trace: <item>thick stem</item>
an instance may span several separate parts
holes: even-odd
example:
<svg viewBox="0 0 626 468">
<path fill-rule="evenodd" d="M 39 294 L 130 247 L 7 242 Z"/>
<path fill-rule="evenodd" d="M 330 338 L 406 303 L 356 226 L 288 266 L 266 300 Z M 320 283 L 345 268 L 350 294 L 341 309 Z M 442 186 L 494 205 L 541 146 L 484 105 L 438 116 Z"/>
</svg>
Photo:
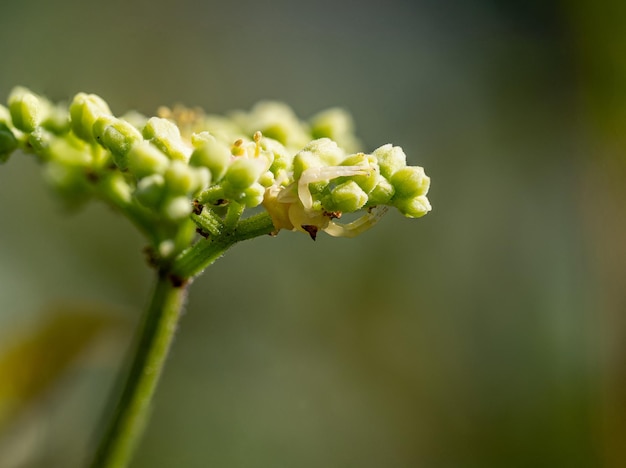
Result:
<svg viewBox="0 0 626 468">
<path fill-rule="evenodd" d="M 149 306 L 144 317 L 144 322 L 136 343 L 132 363 L 127 375 L 120 398 L 114 411 L 113 419 L 102 438 L 91 468 L 123 468 L 128 466 L 133 452 L 142 434 L 149 411 L 151 401 L 175 333 L 186 295 L 186 287 L 173 282 L 168 276 L 159 272 L 157 283 Z"/>
</svg>

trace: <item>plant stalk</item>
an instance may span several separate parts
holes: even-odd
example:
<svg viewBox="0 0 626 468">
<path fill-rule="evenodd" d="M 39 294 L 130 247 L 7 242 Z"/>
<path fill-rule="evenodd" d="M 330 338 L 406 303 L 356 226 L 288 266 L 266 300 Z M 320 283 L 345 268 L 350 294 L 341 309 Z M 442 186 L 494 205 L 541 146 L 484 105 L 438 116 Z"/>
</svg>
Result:
<svg viewBox="0 0 626 468">
<path fill-rule="evenodd" d="M 175 285 L 166 274 L 160 271 L 150 304 L 144 316 L 143 323 L 135 346 L 132 362 L 110 424 L 103 435 L 91 466 L 93 468 L 123 468 L 127 467 L 144 429 L 148 416 L 152 399 L 154 393 L 176 331 L 178 322 L 185 302 L 186 292 L 186 285 Z"/>
</svg>

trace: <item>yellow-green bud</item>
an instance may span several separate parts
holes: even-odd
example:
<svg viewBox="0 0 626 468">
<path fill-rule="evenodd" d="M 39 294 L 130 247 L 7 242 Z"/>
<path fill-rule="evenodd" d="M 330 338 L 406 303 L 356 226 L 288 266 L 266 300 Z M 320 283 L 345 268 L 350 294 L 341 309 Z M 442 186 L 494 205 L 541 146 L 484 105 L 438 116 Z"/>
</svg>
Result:
<svg viewBox="0 0 626 468">
<path fill-rule="evenodd" d="M 137 187 L 133 194 L 140 203 L 147 207 L 153 208 L 159 205 L 164 195 L 164 188 L 165 184 L 164 177 L 159 174 L 153 174 L 143 178 L 138 182 Z"/>
<path fill-rule="evenodd" d="M 229 190 L 238 191 L 242 191 L 256 182 L 263 171 L 263 166 L 259 161 L 242 157 L 236 159 L 230 164 L 224 177 L 224 181 L 228 186 Z"/>
<path fill-rule="evenodd" d="M 331 191 L 329 203 L 325 203 L 326 207 L 329 211 L 352 212 L 361 208 L 368 202 L 368 196 L 356 182 L 352 181 L 348 181 L 338 185 Z"/>
<path fill-rule="evenodd" d="M 69 109 L 70 111 L 71 125 L 73 131 L 79 138 L 92 143 L 95 139 L 93 132 L 93 128 L 97 119 L 102 116 L 112 116 L 111 112 L 106 102 L 101 98 L 94 94 L 79 93 L 74 98 Z"/>
<path fill-rule="evenodd" d="M 8 100 L 9 104 L 9 109 L 13 124 L 18 129 L 28 133 L 34 131 L 36 127 L 40 124 L 43 117 L 43 104 L 37 96 L 26 89 L 21 87 L 17 87 L 11 92 Z"/>
<path fill-rule="evenodd" d="M 190 200 L 185 196 L 176 196 L 166 200 L 162 207 L 161 211 L 167 218 L 173 221 L 177 221 L 182 219 L 188 216 L 192 211 L 192 205 Z"/>
<path fill-rule="evenodd" d="M 113 156 L 114 163 L 121 169 L 124 170 L 128 167 L 128 160 L 127 156 L 132 146 L 143 140 L 142 135 L 136 128 L 126 121 L 109 116 L 101 116 L 95 122 L 92 129 L 93 135 L 99 144 L 110 151 Z"/>
<path fill-rule="evenodd" d="M 17 148 L 18 142 L 12 132 L 6 124 L 0 121 L 0 163 L 6 162 L 12 152 Z"/>
<path fill-rule="evenodd" d="M 395 191 L 394 188 L 388 180 L 381 176 L 378 177 L 378 182 L 372 191 L 368 193 L 368 206 L 384 205 L 388 204 L 394 195 Z"/>
<path fill-rule="evenodd" d="M 231 154 L 228 146 L 214 139 L 212 140 L 207 139 L 204 143 L 198 146 L 191 156 L 189 163 L 191 166 L 208 168 L 211 172 L 212 180 L 219 181 L 224 175 L 231 160 Z"/>
<path fill-rule="evenodd" d="M 143 135 L 146 139 L 150 139 L 155 146 L 172 159 L 187 162 L 192 152 L 192 148 L 183 141 L 178 127 L 172 122 L 164 118 L 152 117 L 147 122 L 143 130 Z"/>
<path fill-rule="evenodd" d="M 418 196 L 418 197 L 406 199 L 395 200 L 394 204 L 396 207 L 404 216 L 412 218 L 418 218 L 425 215 L 432 209 L 429 201 L 426 196 Z"/>
<path fill-rule="evenodd" d="M 170 161 L 166 155 L 149 142 L 144 140 L 132 146 L 127 156 L 128 168 L 133 175 L 139 179 L 154 174 L 163 174 L 169 166 Z"/>
<path fill-rule="evenodd" d="M 47 152 L 51 160 L 69 166 L 90 166 L 93 161 L 93 157 L 91 152 L 80 146 L 85 144 L 84 142 L 74 137 L 70 138 L 51 136 L 47 141 Z"/>
<path fill-rule="evenodd" d="M 341 164 L 341 166 L 362 166 L 368 170 L 370 174 L 351 176 L 349 179 L 354 181 L 368 194 L 376 185 L 379 179 L 379 171 L 376 158 L 372 155 L 367 155 L 363 153 L 357 153 L 346 158 Z M 346 180 L 346 178 L 340 178 L 339 182 Z"/>
<path fill-rule="evenodd" d="M 409 198 L 413 198 L 427 193 L 429 187 L 430 181 L 429 177 L 425 175 L 423 168 L 418 166 L 409 166 L 397 170 L 389 180 L 394 187 L 395 191 L 395 197 L 400 199 Z"/>
<path fill-rule="evenodd" d="M 196 185 L 196 178 L 190 167 L 181 161 L 172 161 L 168 168 L 166 169 L 164 176 L 167 192 L 173 195 L 185 195 L 193 191 Z"/>
<path fill-rule="evenodd" d="M 341 108 L 331 108 L 317 114 L 311 118 L 311 133 L 314 138 L 320 138 L 327 137 L 336 140 L 341 138 L 341 136 L 354 132 L 354 124 L 351 115 Z"/>
<path fill-rule="evenodd" d="M 377 159 L 381 175 L 388 179 L 399 169 L 406 166 L 406 156 L 401 147 L 394 146 L 387 144 L 378 148 L 372 153 Z"/>
<path fill-rule="evenodd" d="M 255 183 L 243 191 L 243 198 L 239 201 L 249 208 L 255 207 L 259 205 L 263 202 L 265 191 L 265 187 L 259 183 Z"/>
</svg>

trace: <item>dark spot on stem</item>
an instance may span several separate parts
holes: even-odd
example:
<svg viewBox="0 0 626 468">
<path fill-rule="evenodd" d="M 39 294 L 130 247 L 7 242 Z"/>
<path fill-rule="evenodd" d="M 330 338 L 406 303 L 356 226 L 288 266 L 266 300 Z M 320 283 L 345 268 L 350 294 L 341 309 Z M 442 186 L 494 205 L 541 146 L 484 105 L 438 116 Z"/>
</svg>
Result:
<svg viewBox="0 0 626 468">
<path fill-rule="evenodd" d="M 150 266 L 155 268 L 158 267 L 158 263 L 159 259 L 158 255 L 154 248 L 150 247 L 152 246 L 148 246 L 143 249 L 143 251 L 146 256 L 147 262 Z"/>
<path fill-rule="evenodd" d="M 187 284 L 188 280 L 179 276 L 174 274 L 170 274 L 169 277 L 168 277 L 173 286 L 178 288 L 183 287 Z"/>
<path fill-rule="evenodd" d="M 196 231 L 197 233 L 206 239 L 207 238 L 209 237 L 209 233 L 198 227 L 197 226 Z"/>
<path fill-rule="evenodd" d="M 193 200 L 192 205 L 192 210 L 194 214 L 199 215 L 201 214 L 204 208 L 204 205 L 202 204 L 197 200 Z"/>
</svg>

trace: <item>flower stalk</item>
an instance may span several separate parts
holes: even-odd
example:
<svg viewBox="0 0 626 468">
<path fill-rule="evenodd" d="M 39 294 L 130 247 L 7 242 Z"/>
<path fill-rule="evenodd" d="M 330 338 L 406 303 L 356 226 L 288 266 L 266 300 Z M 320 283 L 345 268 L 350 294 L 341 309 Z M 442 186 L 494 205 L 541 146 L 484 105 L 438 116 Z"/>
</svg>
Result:
<svg viewBox="0 0 626 468">
<path fill-rule="evenodd" d="M 146 424 L 152 399 L 174 337 L 183 308 L 187 291 L 187 285 L 174 284 L 166 273 L 159 271 L 152 298 L 143 318 L 143 323 L 131 354 L 132 361 L 126 375 L 120 395 L 108 427 L 101 437 L 102 439 L 90 468 L 123 468 L 127 466 L 136 447 Z"/>
</svg>

